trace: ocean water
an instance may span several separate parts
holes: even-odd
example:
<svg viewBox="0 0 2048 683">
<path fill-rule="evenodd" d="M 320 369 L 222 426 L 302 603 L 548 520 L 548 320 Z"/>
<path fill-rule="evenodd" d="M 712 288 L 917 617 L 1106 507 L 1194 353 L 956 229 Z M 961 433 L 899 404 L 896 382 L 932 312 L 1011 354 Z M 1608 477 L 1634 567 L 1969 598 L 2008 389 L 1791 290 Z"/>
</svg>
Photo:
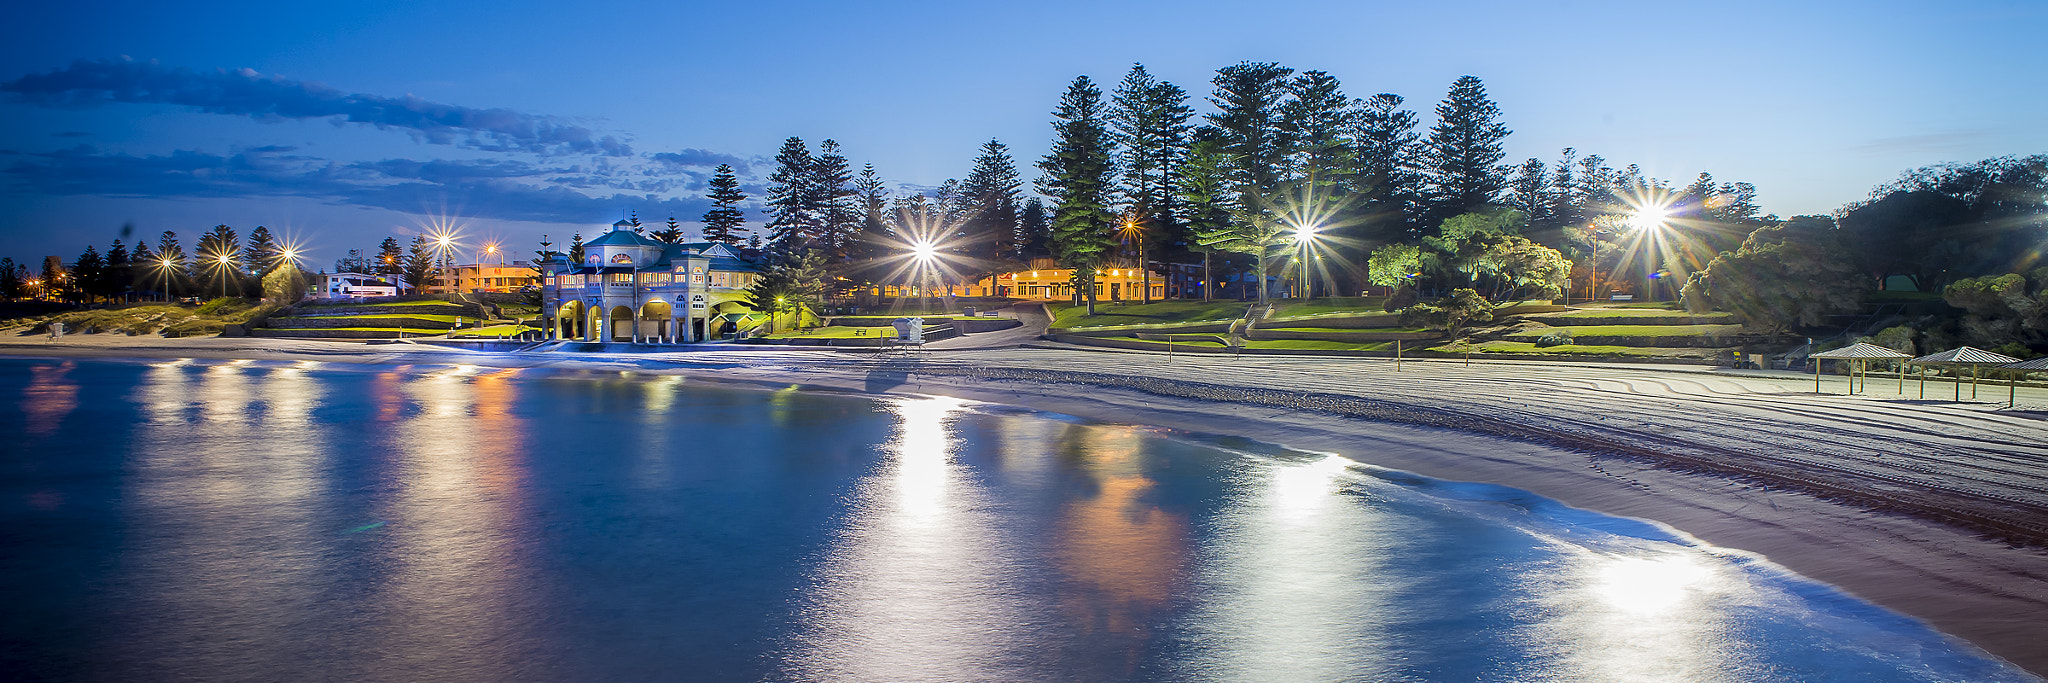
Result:
<svg viewBox="0 0 2048 683">
<path fill-rule="evenodd" d="M 1699 544 L 1650 524 L 1588 513 L 1513 489 L 1439 481 L 1240 439 L 1166 433 L 941 398 L 887 398 L 714 386 L 671 376 L 228 361 L 126 362 L 0 359 L 0 436 L 0 670 L 8 680 L 897 681 L 2020 681 L 2034 678 L 1919 624 L 1746 555 Z"/>
</svg>

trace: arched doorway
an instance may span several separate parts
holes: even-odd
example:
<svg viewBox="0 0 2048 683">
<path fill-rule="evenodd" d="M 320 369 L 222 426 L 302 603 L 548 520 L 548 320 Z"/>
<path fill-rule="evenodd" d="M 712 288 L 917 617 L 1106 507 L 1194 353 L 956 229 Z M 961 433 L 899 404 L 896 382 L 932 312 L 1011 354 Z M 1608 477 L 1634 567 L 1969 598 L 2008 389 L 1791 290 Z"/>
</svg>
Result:
<svg viewBox="0 0 2048 683">
<path fill-rule="evenodd" d="M 559 307 L 555 315 L 556 331 L 556 338 L 562 340 L 580 339 L 584 338 L 585 332 L 584 328 L 585 322 L 583 312 L 584 307 L 581 302 L 572 300 L 564 303 Z"/>
<path fill-rule="evenodd" d="M 633 340 L 635 318 L 633 310 L 625 306 L 615 306 L 610 312 L 610 334 L 606 336 L 608 340 L 616 342 Z"/>
<path fill-rule="evenodd" d="M 672 306 L 667 302 L 656 300 L 644 303 L 640 308 L 639 335 L 643 340 L 663 342 L 667 342 L 673 333 Z"/>
</svg>

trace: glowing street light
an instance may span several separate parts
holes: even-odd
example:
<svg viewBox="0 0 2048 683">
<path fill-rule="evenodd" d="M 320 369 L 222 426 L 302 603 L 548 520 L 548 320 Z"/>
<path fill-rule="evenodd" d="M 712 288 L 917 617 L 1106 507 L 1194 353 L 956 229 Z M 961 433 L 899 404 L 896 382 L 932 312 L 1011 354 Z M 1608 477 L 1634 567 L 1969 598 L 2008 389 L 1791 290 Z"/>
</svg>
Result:
<svg viewBox="0 0 2048 683">
<path fill-rule="evenodd" d="M 1638 208 L 1631 213 L 1627 220 L 1627 226 L 1638 232 L 1648 232 L 1658 230 L 1666 227 L 1670 212 L 1667 206 L 1655 205 L 1649 205 Z"/>
</svg>

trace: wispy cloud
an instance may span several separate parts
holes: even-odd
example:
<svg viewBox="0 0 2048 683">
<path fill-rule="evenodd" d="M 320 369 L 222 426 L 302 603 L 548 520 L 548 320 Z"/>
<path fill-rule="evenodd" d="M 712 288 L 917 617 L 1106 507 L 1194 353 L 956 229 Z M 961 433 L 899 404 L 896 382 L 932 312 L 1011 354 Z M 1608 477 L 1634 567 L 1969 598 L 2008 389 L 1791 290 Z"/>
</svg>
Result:
<svg viewBox="0 0 2048 683">
<path fill-rule="evenodd" d="M 263 74 L 248 69 L 202 72 L 125 59 L 80 60 L 65 68 L 0 83 L 0 91 L 13 101 L 46 106 L 85 107 L 116 103 L 161 104 L 190 107 L 208 112 L 264 119 L 302 119 L 335 118 L 348 122 L 409 131 L 424 141 L 489 151 L 626 156 L 633 154 L 627 142 L 554 117 L 497 109 L 481 109 L 438 103 L 410 96 L 400 98 L 347 93 L 322 84 Z"/>
<path fill-rule="evenodd" d="M 513 161 L 395 160 L 343 163 L 299 155 L 290 147 L 259 147 L 221 156 L 192 150 L 145 156 L 103 152 L 88 145 L 55 152 L 33 153 L 0 150 L 0 177 L 15 190 L 54 196 L 84 195 L 155 198 L 255 197 L 307 197 L 335 203 L 417 213 L 439 206 L 460 205 L 472 217 L 556 223 L 602 222 L 630 208 L 644 215 L 694 220 L 710 207 L 699 197 L 664 197 L 654 193 L 593 195 L 553 182 L 558 170 Z"/>
</svg>

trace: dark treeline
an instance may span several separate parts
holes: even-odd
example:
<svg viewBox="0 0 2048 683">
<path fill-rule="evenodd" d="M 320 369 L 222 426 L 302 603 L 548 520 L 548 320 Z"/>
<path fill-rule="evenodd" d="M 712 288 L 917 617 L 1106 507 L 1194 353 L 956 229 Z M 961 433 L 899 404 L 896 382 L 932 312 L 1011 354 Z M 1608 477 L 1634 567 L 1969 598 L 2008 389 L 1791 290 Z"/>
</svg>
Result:
<svg viewBox="0 0 2048 683">
<path fill-rule="evenodd" d="M 31 297 L 80 303 L 190 297 L 261 297 L 264 278 L 292 260 L 292 253 L 263 226 L 254 227 L 245 238 L 228 225 L 219 225 L 200 234 L 189 251 L 174 231 L 163 231 L 153 244 L 140 239 L 131 247 L 117 237 L 103 253 L 91 244 L 68 265 L 50 257 L 32 269 L 29 264 L 0 257 L 0 297 L 18 299 Z M 132 227 L 123 229 L 123 235 L 132 234 Z"/>
<path fill-rule="evenodd" d="M 1053 110 L 1054 141 L 1028 197 L 1014 159 L 999 140 L 984 144 L 964 180 L 948 180 L 934 191 L 892 196 L 869 165 L 856 177 L 835 142 L 826 139 L 813 154 L 802 139 L 790 138 L 778 153 L 768 192 L 766 258 L 777 264 L 798 264 L 850 292 L 902 274 L 890 257 L 929 244 L 948 257 L 936 277 L 966 283 L 1046 257 L 1075 270 L 1074 295 L 1092 305 L 1093 273 L 1104 266 L 1200 262 L 1205 285 L 1169 295 L 1215 297 L 1223 280 L 1241 283 L 1234 296 L 1266 298 L 1269 278 L 1287 279 L 1290 291 L 1355 294 L 1374 286 L 1436 291 L 1477 286 L 1495 298 L 1645 290 L 1666 276 L 1679 280 L 1775 217 L 1759 216 L 1754 186 L 1719 182 L 1706 172 L 1681 187 L 1567 148 L 1554 160 L 1504 164 L 1503 142 L 1511 132 L 1478 77 L 1453 82 L 1430 126 L 1395 93 L 1352 98 L 1333 74 L 1249 61 L 1217 70 L 1205 100 L 1214 111 L 1198 115 L 1192 93 L 1135 65 L 1107 93 L 1087 76 L 1076 78 Z M 1647 206 L 1668 214 L 1673 223 L 1692 223 L 1698 238 L 1647 259 L 1634 249 L 1622 218 Z M 832 286 L 804 288 L 830 297 Z"/>
</svg>

